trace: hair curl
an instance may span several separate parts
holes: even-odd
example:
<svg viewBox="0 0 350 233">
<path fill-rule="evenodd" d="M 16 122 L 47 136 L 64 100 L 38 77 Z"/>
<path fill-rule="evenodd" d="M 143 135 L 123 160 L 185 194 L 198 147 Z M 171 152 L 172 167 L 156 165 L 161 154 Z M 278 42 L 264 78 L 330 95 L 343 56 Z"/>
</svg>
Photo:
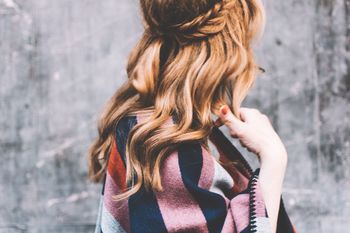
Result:
<svg viewBox="0 0 350 233">
<path fill-rule="evenodd" d="M 153 110 L 149 120 L 138 124 L 130 131 L 126 147 L 126 183 L 132 182 L 131 186 L 115 197 L 116 200 L 126 198 L 139 190 L 143 184 L 146 189 L 162 190 L 160 171 L 161 164 L 165 157 L 175 150 L 180 143 L 189 142 L 200 142 L 207 147 L 207 140 L 213 126 L 211 114 L 218 114 L 219 108 L 222 104 L 227 104 L 236 116 L 240 118 L 238 111 L 240 105 L 254 81 L 258 69 L 255 62 L 251 45 L 254 38 L 259 38 L 263 31 L 265 19 L 263 6 L 259 0 L 194 0 L 190 1 L 168 0 L 140 0 L 140 4 L 143 15 L 144 31 L 139 41 L 130 54 L 127 66 L 128 79 L 116 92 L 107 104 L 100 118 L 98 128 L 98 136 L 91 146 L 88 153 L 89 163 L 89 178 L 94 181 L 99 181 L 106 170 L 106 164 L 113 140 L 114 131 L 117 123 L 123 116 L 147 109 Z M 174 112 L 178 117 L 178 123 L 164 128 L 164 123 Z M 136 183 L 132 184 L 136 175 Z"/>
</svg>

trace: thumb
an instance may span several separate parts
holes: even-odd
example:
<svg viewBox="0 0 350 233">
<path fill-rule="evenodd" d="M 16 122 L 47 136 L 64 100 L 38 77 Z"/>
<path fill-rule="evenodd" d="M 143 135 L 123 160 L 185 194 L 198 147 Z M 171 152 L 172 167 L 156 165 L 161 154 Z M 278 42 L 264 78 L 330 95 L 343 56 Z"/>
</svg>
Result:
<svg viewBox="0 0 350 233">
<path fill-rule="evenodd" d="M 220 112 L 219 117 L 221 122 L 224 124 L 230 129 L 231 133 L 232 134 L 237 135 L 241 130 L 244 125 L 244 122 L 237 118 L 232 112 L 227 105 L 224 105 L 220 107 Z"/>
</svg>

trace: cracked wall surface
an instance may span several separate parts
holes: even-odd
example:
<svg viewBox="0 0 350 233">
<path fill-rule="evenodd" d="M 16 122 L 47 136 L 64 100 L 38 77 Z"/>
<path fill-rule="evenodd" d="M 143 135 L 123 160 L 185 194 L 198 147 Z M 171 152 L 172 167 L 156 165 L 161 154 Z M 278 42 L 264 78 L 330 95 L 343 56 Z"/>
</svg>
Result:
<svg viewBox="0 0 350 233">
<path fill-rule="evenodd" d="M 96 134 L 96 120 L 106 101 L 126 78 L 125 66 L 128 53 L 139 37 L 142 29 L 136 0 L 111 0 L 97 1 L 89 0 L 61 1 L 38 0 L 0 0 L 0 156 L 0 233 L 35 232 L 93 232 L 101 186 L 89 183 L 87 179 L 86 149 Z M 350 232 L 347 225 L 350 220 L 350 140 L 350 0 L 290 0 L 282 1 L 264 0 L 267 13 L 267 23 L 264 37 L 256 47 L 259 63 L 266 69 L 266 73 L 258 77 L 254 87 L 243 105 L 258 108 L 269 116 L 288 149 L 289 161 L 283 189 L 284 200 L 288 211 L 299 232 Z M 246 157 L 253 162 L 252 155 L 240 148 Z"/>
</svg>

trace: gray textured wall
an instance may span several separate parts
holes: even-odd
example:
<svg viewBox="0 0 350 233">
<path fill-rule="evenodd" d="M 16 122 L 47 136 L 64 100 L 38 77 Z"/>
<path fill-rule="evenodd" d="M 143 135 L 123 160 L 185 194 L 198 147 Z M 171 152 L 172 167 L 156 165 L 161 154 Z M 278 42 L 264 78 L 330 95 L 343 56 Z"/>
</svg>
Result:
<svg viewBox="0 0 350 233">
<path fill-rule="evenodd" d="M 96 216 L 100 186 L 90 184 L 86 178 L 87 169 L 85 155 L 88 145 L 96 134 L 96 118 L 103 105 L 125 78 L 126 57 L 141 31 L 136 1 L 126 0 L 56 0 L 0 0 L 0 183 L 0 233 L 25 232 L 92 232 Z M 265 0 L 268 18 L 265 35 L 257 50 L 260 62 L 268 72 L 259 78 L 244 105 L 252 107 L 257 107 L 270 116 L 287 147 L 289 154 L 289 163 L 284 185 L 284 199 L 291 217 L 299 232 L 350 232 L 348 225 L 350 214 L 350 144 L 349 140 L 350 134 L 350 0 L 289 0 L 283 1 Z M 246 157 L 253 157 L 245 152 Z"/>
</svg>

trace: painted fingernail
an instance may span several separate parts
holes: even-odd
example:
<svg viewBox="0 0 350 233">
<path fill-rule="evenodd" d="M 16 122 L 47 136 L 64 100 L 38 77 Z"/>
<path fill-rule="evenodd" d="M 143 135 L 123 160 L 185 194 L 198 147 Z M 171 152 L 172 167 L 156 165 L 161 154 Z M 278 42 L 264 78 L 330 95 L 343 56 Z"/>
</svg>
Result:
<svg viewBox="0 0 350 233">
<path fill-rule="evenodd" d="M 222 114 L 225 115 L 226 115 L 228 111 L 228 108 L 225 104 L 221 109 Z"/>
</svg>

